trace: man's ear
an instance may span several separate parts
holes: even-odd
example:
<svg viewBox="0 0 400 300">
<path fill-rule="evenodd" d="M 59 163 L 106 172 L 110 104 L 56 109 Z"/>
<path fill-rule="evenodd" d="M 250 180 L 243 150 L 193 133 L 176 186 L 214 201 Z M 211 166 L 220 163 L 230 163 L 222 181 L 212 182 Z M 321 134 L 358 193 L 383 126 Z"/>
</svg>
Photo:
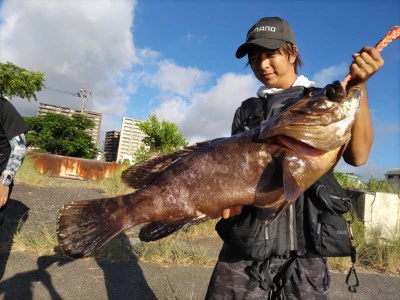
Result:
<svg viewBox="0 0 400 300">
<path fill-rule="evenodd" d="M 295 55 L 290 55 L 289 62 L 292 64 L 294 64 L 297 58 L 298 50 L 297 46 L 295 45 L 293 45 L 292 47 L 293 49 L 293 53 L 294 51 Z"/>
</svg>

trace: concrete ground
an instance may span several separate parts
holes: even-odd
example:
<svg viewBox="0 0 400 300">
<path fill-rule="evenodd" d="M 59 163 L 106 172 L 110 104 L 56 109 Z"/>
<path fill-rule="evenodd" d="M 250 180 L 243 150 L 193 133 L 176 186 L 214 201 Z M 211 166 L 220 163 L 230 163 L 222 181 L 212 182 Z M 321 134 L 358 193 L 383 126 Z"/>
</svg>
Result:
<svg viewBox="0 0 400 300">
<path fill-rule="evenodd" d="M 57 256 L 44 256 L 38 257 L 26 252 L 7 251 L 3 249 L 0 253 L 0 299 L 141 299 L 204 299 L 205 294 L 213 268 L 202 268 L 179 266 L 164 267 L 159 265 L 132 261 L 109 261 L 89 259 L 72 260 Z M 15 186 L 10 202 L 11 219 L 15 220 L 24 216 L 26 220 L 21 230 L 29 230 L 40 225 L 55 226 L 57 213 L 64 202 L 102 197 L 101 190 L 82 188 L 77 181 L 76 186 L 42 188 L 21 184 Z M 400 299 L 400 277 L 377 275 L 359 272 L 360 285 L 357 292 L 353 294 L 348 292 L 345 282 L 345 274 L 336 273 L 332 272 L 331 299 Z M 8 222 L 9 227 L 16 227 L 16 222 Z"/>
</svg>

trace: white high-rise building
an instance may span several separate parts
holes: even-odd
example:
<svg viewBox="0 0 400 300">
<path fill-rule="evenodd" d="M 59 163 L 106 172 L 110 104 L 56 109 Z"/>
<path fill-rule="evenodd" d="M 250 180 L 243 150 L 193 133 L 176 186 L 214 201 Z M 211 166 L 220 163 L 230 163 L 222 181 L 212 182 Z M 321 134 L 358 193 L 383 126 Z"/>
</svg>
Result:
<svg viewBox="0 0 400 300">
<path fill-rule="evenodd" d="M 120 133 L 118 150 L 117 159 L 117 163 L 122 163 L 126 158 L 130 161 L 134 160 L 134 154 L 136 150 L 140 148 L 143 143 L 142 141 L 145 136 L 145 134 L 139 129 L 138 124 L 144 121 L 141 120 L 133 119 L 134 118 L 123 117 L 121 127 Z"/>
</svg>

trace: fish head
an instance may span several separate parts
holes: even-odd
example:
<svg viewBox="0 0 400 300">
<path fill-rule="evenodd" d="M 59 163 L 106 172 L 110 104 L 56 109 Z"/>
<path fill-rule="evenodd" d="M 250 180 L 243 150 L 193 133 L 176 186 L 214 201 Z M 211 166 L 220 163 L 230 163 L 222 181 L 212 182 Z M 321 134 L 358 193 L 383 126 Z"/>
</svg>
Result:
<svg viewBox="0 0 400 300">
<path fill-rule="evenodd" d="M 260 139 L 282 136 L 307 145 L 313 149 L 325 151 L 330 151 L 339 148 L 348 142 L 351 136 L 351 131 L 362 96 L 362 90 L 355 87 L 346 92 L 338 80 L 321 89 L 309 93 L 303 98 L 280 114 L 263 125 L 260 131 Z"/>
<path fill-rule="evenodd" d="M 326 85 L 324 88 L 308 94 L 300 101 L 292 107 L 290 109 L 292 124 L 299 124 L 322 125 L 326 126 L 332 124 L 342 121 L 350 117 L 350 121 L 354 117 L 358 109 L 362 95 L 361 89 L 357 88 L 350 89 L 347 94 L 338 80 L 330 84 Z"/>
<path fill-rule="evenodd" d="M 347 144 L 351 137 L 351 131 L 362 97 L 362 91 L 358 88 L 351 89 L 346 93 L 339 82 L 334 82 L 321 89 L 311 92 L 279 115 L 261 126 L 260 133 L 260 141 L 270 144 L 273 151 L 273 156 L 280 160 L 282 177 L 283 193 L 282 197 L 272 205 L 268 202 L 269 208 L 279 207 L 279 211 L 275 217 L 297 198 L 319 178 L 334 167 L 340 159 Z M 266 207 L 264 198 L 260 197 L 258 204 L 262 207 Z"/>
</svg>

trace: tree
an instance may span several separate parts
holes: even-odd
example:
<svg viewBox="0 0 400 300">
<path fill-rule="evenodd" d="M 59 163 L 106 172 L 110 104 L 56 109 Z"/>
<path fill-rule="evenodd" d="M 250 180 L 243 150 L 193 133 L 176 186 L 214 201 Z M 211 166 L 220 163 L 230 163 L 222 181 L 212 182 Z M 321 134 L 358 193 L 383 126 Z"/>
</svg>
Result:
<svg viewBox="0 0 400 300">
<path fill-rule="evenodd" d="M 36 94 L 39 91 L 44 87 L 44 72 L 37 72 L 29 71 L 25 69 L 19 67 L 9 62 L 5 63 L 6 64 L 0 62 L 0 96 L 7 96 L 11 98 L 15 96 L 22 98 L 27 98 L 29 102 L 32 97 L 37 101 Z"/>
<path fill-rule="evenodd" d="M 43 116 L 26 117 L 24 118 L 31 130 L 26 135 L 27 145 L 42 152 L 47 152 L 58 155 L 92 159 L 97 156 L 98 150 L 92 140 L 91 136 L 84 131 L 87 129 L 93 128 L 95 126 L 94 122 L 83 115 L 78 114 L 71 117 L 59 114 L 49 113 Z"/>
<path fill-rule="evenodd" d="M 147 136 L 143 139 L 143 143 L 148 146 L 150 150 L 146 151 L 144 147 L 142 147 L 135 152 L 136 161 L 140 161 L 144 159 L 154 155 L 165 154 L 169 154 L 179 150 L 183 146 L 187 146 L 188 143 L 179 131 L 176 125 L 165 120 L 159 121 L 156 115 L 149 115 L 149 121 L 145 121 L 138 124 L 139 129 Z"/>
</svg>

